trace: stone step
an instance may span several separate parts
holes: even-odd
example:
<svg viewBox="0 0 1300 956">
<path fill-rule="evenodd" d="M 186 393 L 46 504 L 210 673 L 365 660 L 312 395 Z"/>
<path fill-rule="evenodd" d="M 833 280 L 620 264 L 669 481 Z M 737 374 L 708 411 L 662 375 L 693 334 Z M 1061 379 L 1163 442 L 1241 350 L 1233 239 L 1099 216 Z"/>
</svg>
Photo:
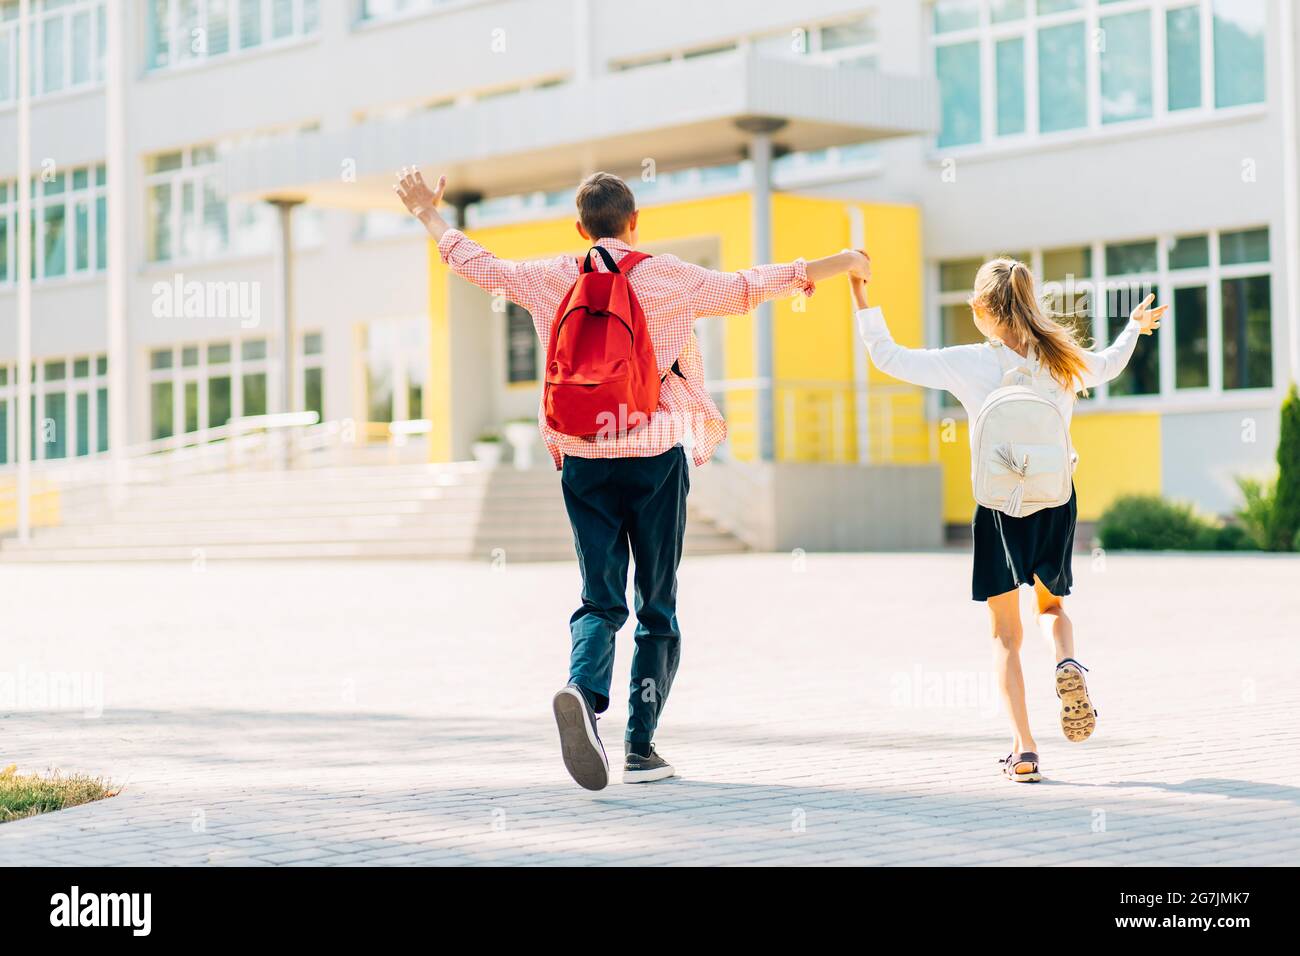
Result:
<svg viewBox="0 0 1300 956">
<path fill-rule="evenodd" d="M 241 503 L 218 500 L 155 508 L 140 502 L 97 515 L 100 520 L 117 524 L 170 523 L 190 521 L 246 521 L 254 519 L 327 518 L 335 516 L 398 514 L 446 517 L 484 511 L 521 517 L 530 514 L 564 514 L 564 505 L 557 494 L 535 498 L 490 496 L 473 499 L 433 497 L 414 497 L 379 500 L 355 500 L 260 502 Z M 86 511 L 82 518 L 90 518 L 94 513 Z"/>
<path fill-rule="evenodd" d="M 61 526 L 38 529 L 26 547 L 11 539 L 0 541 L 0 561 L 191 560 L 196 553 L 209 557 L 401 557 L 468 558 L 502 552 L 511 560 L 570 560 L 573 556 L 572 536 L 555 471 L 545 467 L 526 472 L 460 463 L 447 465 L 327 466 L 284 472 L 242 472 L 188 477 L 163 484 L 130 485 L 127 500 L 114 509 L 95 496 L 67 496 Z M 685 548 L 692 553 L 725 553 L 745 550 L 741 543 L 692 511 Z"/>
<path fill-rule="evenodd" d="M 325 502 L 356 501 L 378 501 L 412 499 L 434 499 L 477 500 L 486 497 L 515 498 L 530 500 L 559 498 L 559 485 L 516 489 L 491 486 L 419 486 L 406 489 L 399 488 L 349 487 L 340 485 L 335 487 L 267 487 L 262 489 L 206 490 L 182 493 L 138 492 L 128 494 L 122 508 L 143 507 L 159 509 L 223 502 L 252 504 L 274 502 L 318 501 Z"/>
</svg>

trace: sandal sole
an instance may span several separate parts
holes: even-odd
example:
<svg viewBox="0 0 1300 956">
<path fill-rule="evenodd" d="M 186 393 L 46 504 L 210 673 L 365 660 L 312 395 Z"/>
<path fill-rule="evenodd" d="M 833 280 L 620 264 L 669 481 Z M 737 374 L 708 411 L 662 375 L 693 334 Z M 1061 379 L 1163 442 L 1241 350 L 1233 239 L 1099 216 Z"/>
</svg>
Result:
<svg viewBox="0 0 1300 956">
<path fill-rule="evenodd" d="M 1004 773 L 1010 781 L 1020 783 L 1034 783 L 1042 781 L 1041 771 L 1037 770 L 1025 772 L 1015 772 L 1011 767 L 1020 765 L 1033 766 L 1033 764 L 1027 761 L 1020 761 L 1011 766 L 1004 767 Z"/>
<path fill-rule="evenodd" d="M 1097 715 L 1090 701 L 1085 680 L 1081 672 L 1073 667 L 1067 666 L 1056 670 L 1055 678 L 1057 695 L 1061 702 L 1060 720 L 1064 736 L 1071 742 L 1081 742 L 1089 738 L 1096 728 Z"/>
</svg>

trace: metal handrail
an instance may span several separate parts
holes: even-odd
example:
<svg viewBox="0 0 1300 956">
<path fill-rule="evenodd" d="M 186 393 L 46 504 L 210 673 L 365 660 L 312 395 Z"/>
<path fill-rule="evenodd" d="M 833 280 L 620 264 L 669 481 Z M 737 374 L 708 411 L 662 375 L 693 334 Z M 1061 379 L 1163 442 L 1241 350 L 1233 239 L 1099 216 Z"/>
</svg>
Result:
<svg viewBox="0 0 1300 956">
<path fill-rule="evenodd" d="M 158 483 L 184 476 L 211 474 L 286 463 L 342 445 L 343 428 L 339 422 L 320 423 L 316 411 L 233 418 L 224 425 L 143 442 L 126 447 L 119 463 L 104 453 L 78 458 L 32 462 L 32 479 L 46 490 L 58 490 L 63 506 L 97 506 L 109 500 L 111 490 Z M 16 486 L 0 485 L 0 501 L 13 500 L 17 494 Z"/>
</svg>

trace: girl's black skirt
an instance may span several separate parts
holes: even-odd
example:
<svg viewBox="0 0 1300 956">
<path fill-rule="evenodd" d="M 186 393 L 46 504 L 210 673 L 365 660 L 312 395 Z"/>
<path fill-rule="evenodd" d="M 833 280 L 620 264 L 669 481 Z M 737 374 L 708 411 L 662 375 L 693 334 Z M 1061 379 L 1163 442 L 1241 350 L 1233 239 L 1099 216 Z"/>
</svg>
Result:
<svg viewBox="0 0 1300 956">
<path fill-rule="evenodd" d="M 1042 510 L 1023 518 L 1014 518 L 982 506 L 977 507 L 972 523 L 974 550 L 973 599 L 978 602 L 1014 590 L 1021 585 L 1033 585 L 1036 576 L 1053 595 L 1068 596 L 1072 585 L 1072 555 L 1077 517 L 1077 496 L 1073 491 L 1070 500 L 1061 506 Z"/>
</svg>

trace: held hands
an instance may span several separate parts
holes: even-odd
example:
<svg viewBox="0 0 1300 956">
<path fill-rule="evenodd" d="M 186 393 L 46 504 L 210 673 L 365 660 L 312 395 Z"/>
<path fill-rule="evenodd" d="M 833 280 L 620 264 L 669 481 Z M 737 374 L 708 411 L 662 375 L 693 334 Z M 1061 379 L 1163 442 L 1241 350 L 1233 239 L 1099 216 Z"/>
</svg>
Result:
<svg viewBox="0 0 1300 956">
<path fill-rule="evenodd" d="M 870 281 L 871 275 L 871 268 L 870 257 L 864 250 L 850 249 L 844 249 L 841 253 L 851 257 L 851 264 L 848 270 L 850 281 L 859 280 L 864 283 Z"/>
<path fill-rule="evenodd" d="M 1160 327 L 1160 323 L 1168 309 L 1168 305 L 1162 305 L 1154 309 L 1149 308 L 1156 295 L 1152 293 L 1134 308 L 1130 315 L 1130 320 L 1138 322 L 1141 334 L 1150 335 Z"/>
<path fill-rule="evenodd" d="M 864 250 L 844 250 L 856 256 L 859 261 L 849 269 L 848 276 L 855 309 L 860 310 L 868 307 L 867 296 L 867 289 L 871 276 L 871 263 L 869 255 Z"/>
<path fill-rule="evenodd" d="M 394 190 L 412 215 L 419 219 L 424 220 L 428 214 L 435 212 L 446 188 L 446 176 L 440 176 L 435 188 L 431 189 L 425 182 L 418 167 L 403 167 L 398 176 L 398 182 L 394 185 Z"/>
</svg>

